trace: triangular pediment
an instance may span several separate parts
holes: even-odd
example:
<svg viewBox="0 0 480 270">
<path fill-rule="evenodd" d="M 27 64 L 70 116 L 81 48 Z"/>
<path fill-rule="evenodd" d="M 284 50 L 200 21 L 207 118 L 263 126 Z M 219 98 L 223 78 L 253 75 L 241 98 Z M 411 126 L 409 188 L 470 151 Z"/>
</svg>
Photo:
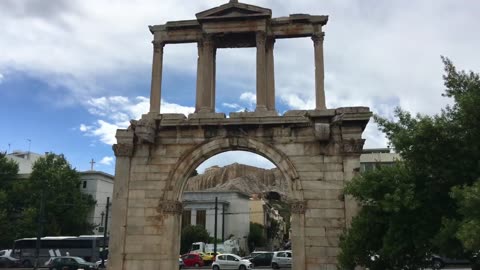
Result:
<svg viewBox="0 0 480 270">
<path fill-rule="evenodd" d="M 256 6 L 241 3 L 231 2 L 196 14 L 196 16 L 199 21 L 212 20 L 230 19 L 235 18 L 252 18 L 267 17 L 271 18 L 272 11 L 268 9 Z"/>
</svg>

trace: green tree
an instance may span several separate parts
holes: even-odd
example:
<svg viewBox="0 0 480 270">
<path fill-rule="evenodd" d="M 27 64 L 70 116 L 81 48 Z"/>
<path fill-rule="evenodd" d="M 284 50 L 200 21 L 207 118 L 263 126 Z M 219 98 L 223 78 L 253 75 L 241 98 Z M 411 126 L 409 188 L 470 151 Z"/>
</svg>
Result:
<svg viewBox="0 0 480 270">
<path fill-rule="evenodd" d="M 391 145 L 401 156 L 403 161 L 392 167 L 362 174 L 347 185 L 346 193 L 354 196 L 362 206 L 358 216 L 353 219 L 351 229 L 342 237 L 339 261 L 344 268 L 351 269 L 355 265 L 363 265 L 373 269 L 412 269 L 424 266 L 426 258 L 433 252 L 439 252 L 446 255 L 455 256 L 465 255 L 463 246 L 461 229 L 462 207 L 458 208 L 462 203 L 460 191 L 454 192 L 456 200 L 450 196 L 452 189 L 457 186 L 470 186 L 480 177 L 480 114 L 478 110 L 480 103 L 480 82 L 479 75 L 472 72 L 457 71 L 449 59 L 442 58 L 445 66 L 445 96 L 453 98 L 453 105 L 447 107 L 435 116 L 413 115 L 400 109 L 395 111 L 396 119 L 392 121 L 378 116 L 374 117 L 380 128 L 386 135 Z"/>
<path fill-rule="evenodd" d="M 250 229 L 248 237 L 248 243 L 250 251 L 252 251 L 257 247 L 264 247 L 266 244 L 267 240 L 264 233 L 264 226 L 260 224 L 256 223 L 250 223 Z"/>
<path fill-rule="evenodd" d="M 14 217 L 13 205 L 11 203 L 11 197 L 14 197 L 12 190 L 13 185 L 17 179 L 18 169 L 18 164 L 11 160 L 6 157 L 6 153 L 0 153 L 0 233 L 0 249 L 7 248 L 11 248 L 14 239 L 11 232 L 14 227 L 11 222 Z"/>
<path fill-rule="evenodd" d="M 81 182 L 79 173 L 74 169 L 70 165 L 63 155 L 58 155 L 50 153 L 35 162 L 32 172 L 29 179 L 22 182 L 22 184 L 16 187 L 17 194 L 21 194 L 21 200 L 16 203 L 21 206 L 22 212 L 20 217 L 17 221 L 17 237 L 35 236 L 36 234 L 40 202 L 43 191 L 45 199 L 45 220 L 47 225 L 44 228 L 44 235 L 50 235 L 54 236 L 63 235 L 73 235 L 88 234 L 92 233 L 93 225 L 87 221 L 88 216 L 96 203 L 91 196 L 81 192 L 80 188 Z"/>
<path fill-rule="evenodd" d="M 458 228 L 455 232 L 457 237 L 462 243 L 465 249 L 474 253 L 480 251 L 480 181 L 477 181 L 473 186 L 456 187 L 453 189 L 452 196 L 458 203 L 459 207 L 459 211 L 462 217 L 458 223 Z"/>
<path fill-rule="evenodd" d="M 189 225 L 182 229 L 181 236 L 181 254 L 187 253 L 190 250 L 192 243 L 197 242 L 208 242 L 208 241 L 210 237 L 207 231 L 203 226 L 199 225 Z"/>
</svg>

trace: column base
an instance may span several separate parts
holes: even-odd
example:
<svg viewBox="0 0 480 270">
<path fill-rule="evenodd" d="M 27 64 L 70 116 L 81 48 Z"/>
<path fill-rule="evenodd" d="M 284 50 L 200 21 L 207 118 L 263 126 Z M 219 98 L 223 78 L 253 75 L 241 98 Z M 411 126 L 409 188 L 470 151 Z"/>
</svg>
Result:
<svg viewBox="0 0 480 270">
<path fill-rule="evenodd" d="M 226 117 L 224 113 L 205 112 L 196 112 L 198 113 L 189 114 L 188 118 L 189 120 L 192 119 L 225 119 Z"/>
<path fill-rule="evenodd" d="M 253 112 L 233 112 L 229 114 L 230 118 L 243 118 L 264 117 L 273 117 L 278 116 L 278 113 L 275 111 L 257 111 Z"/>
</svg>

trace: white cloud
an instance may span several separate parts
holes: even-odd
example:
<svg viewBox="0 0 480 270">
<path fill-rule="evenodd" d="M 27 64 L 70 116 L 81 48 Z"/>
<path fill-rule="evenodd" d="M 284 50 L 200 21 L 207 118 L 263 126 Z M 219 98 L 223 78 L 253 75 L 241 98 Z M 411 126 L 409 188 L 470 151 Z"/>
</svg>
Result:
<svg viewBox="0 0 480 270">
<path fill-rule="evenodd" d="M 241 107 L 240 105 L 233 103 L 224 103 L 226 102 L 222 103 L 223 106 L 228 108 L 235 109 L 240 109 Z"/>
<path fill-rule="evenodd" d="M 214 156 L 208 159 L 198 166 L 197 171 L 198 173 L 202 173 L 208 168 L 215 165 L 221 166 L 225 166 L 233 163 L 237 163 L 244 164 L 261 168 L 269 169 L 277 167 L 267 159 L 257 154 L 252 153 L 244 151 L 228 151 L 230 152 L 225 152 Z"/>
<path fill-rule="evenodd" d="M 397 0 L 381 2 L 369 1 L 360 3 L 353 0 L 324 0 L 320 6 L 316 0 L 279 1 L 271 0 L 244 0 L 249 4 L 272 8 L 274 18 L 294 13 L 329 14 L 325 40 L 326 99 L 328 107 L 369 105 L 374 112 L 390 114 L 394 106 L 399 105 L 412 112 L 435 113 L 449 101 L 440 95 L 443 91 L 440 55 L 449 56 L 460 69 L 480 70 L 480 55 L 475 53 L 480 44 L 480 35 L 473 35 L 477 30 L 480 1 L 405 1 Z M 89 99 L 88 107 L 91 113 L 104 121 L 94 123 L 91 131 L 102 127 L 103 134 L 107 133 L 107 124 L 119 126 L 132 118 L 138 119 L 148 108 L 148 100 L 125 98 L 126 90 L 121 93 L 108 85 L 137 80 L 137 73 L 150 73 L 152 53 L 151 36 L 146 25 L 162 24 L 167 21 L 193 19 L 195 13 L 225 3 L 225 0 L 146 0 L 139 4 L 134 1 L 120 0 L 113 5 L 109 1 L 79 0 L 36 1 L 26 0 L 0 0 L 0 23 L 2 30 L 0 69 L 3 75 L 13 71 L 21 71 L 54 85 L 65 86 L 54 88 L 71 91 L 64 98 L 78 102 L 94 95 L 104 98 Z M 314 75 L 313 44 L 309 38 L 291 40 L 277 40 L 275 47 L 276 94 L 291 109 L 306 109 L 314 107 Z M 240 93 L 255 86 L 255 49 L 218 50 L 217 84 L 238 90 L 230 92 L 232 97 L 245 96 L 242 101 L 254 108 L 254 95 Z M 197 52 L 194 45 L 166 45 L 163 70 L 173 70 L 185 76 L 195 75 Z M 193 104 L 184 107 L 168 103 L 163 105 L 162 111 L 190 111 Z M 145 89 L 133 89 L 133 95 L 145 95 Z M 111 143 L 110 135 L 100 136 Z M 396 100 L 385 104 L 383 100 Z"/>
<path fill-rule="evenodd" d="M 100 164 L 106 165 L 109 166 L 113 164 L 114 158 L 115 157 L 109 156 L 105 156 L 105 158 L 104 156 L 100 162 Z"/>
<path fill-rule="evenodd" d="M 0 73 L 0 83 L 2 83 L 4 79 L 4 75 Z"/>
<path fill-rule="evenodd" d="M 79 129 L 81 132 L 85 132 L 89 130 L 90 128 L 91 127 L 84 125 L 86 124 L 81 124 Z"/>
<path fill-rule="evenodd" d="M 116 139 L 115 136 L 117 129 L 126 129 L 130 124 L 130 119 L 140 119 L 142 115 L 148 113 L 150 104 L 149 99 L 140 96 L 132 99 L 122 96 L 113 96 L 109 97 L 105 97 L 93 98 L 86 101 L 85 105 L 90 114 L 101 118 L 91 125 L 80 124 L 80 129 L 85 135 L 97 138 L 103 143 L 111 145 L 116 143 Z M 161 113 L 181 113 L 187 115 L 194 112 L 194 108 L 166 102 L 162 99 L 161 106 Z"/>
</svg>

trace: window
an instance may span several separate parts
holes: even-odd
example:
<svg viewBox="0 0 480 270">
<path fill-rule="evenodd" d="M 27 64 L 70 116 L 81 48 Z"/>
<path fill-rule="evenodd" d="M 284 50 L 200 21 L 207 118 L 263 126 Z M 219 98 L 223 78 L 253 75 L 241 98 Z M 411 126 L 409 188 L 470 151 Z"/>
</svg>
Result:
<svg viewBox="0 0 480 270">
<path fill-rule="evenodd" d="M 87 186 L 87 181 L 83 181 L 83 188 L 85 189 Z"/>
<path fill-rule="evenodd" d="M 196 221 L 196 225 L 202 225 L 205 229 L 206 227 L 206 210 L 197 210 Z"/>
<path fill-rule="evenodd" d="M 226 260 L 225 256 L 221 255 L 222 256 L 218 256 L 217 259 L 218 260 Z"/>
<path fill-rule="evenodd" d="M 186 227 L 187 226 L 191 225 L 191 210 L 184 210 L 182 216 L 182 229 Z"/>
<path fill-rule="evenodd" d="M 238 261 L 235 257 L 231 255 L 227 255 L 227 260 L 230 261 Z"/>
<path fill-rule="evenodd" d="M 286 253 L 286 257 L 287 257 L 291 258 L 292 256 L 292 254 L 288 252 Z"/>
<path fill-rule="evenodd" d="M 285 257 L 285 253 L 281 252 L 280 251 L 277 255 L 277 257 Z"/>
</svg>

